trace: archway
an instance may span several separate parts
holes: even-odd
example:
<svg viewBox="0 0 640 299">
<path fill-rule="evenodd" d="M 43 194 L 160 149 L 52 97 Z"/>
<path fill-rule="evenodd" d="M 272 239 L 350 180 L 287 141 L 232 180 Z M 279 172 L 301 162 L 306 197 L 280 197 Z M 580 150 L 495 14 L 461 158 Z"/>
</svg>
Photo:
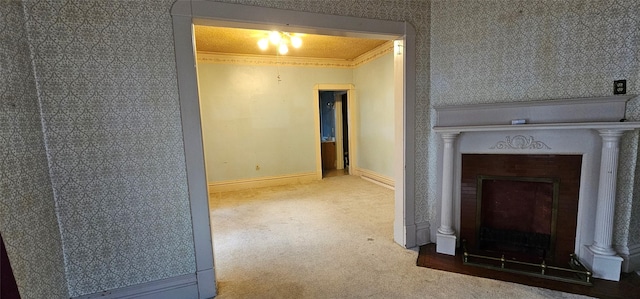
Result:
<svg viewBox="0 0 640 299">
<path fill-rule="evenodd" d="M 320 14 L 196 0 L 176 2 L 172 9 L 177 72 L 190 201 L 191 207 L 196 259 L 196 266 L 199 294 L 203 297 L 216 295 L 216 288 L 210 282 L 215 280 L 205 167 L 196 69 L 195 49 L 193 39 L 193 24 L 226 27 L 239 27 L 255 29 L 290 31 L 343 36 L 401 38 L 396 46 L 395 71 L 395 108 L 396 124 L 395 128 L 396 148 L 394 152 L 395 188 L 394 241 L 407 248 L 416 246 L 416 230 L 414 210 L 415 140 L 415 31 L 411 25 L 405 22 L 399 22 Z"/>
</svg>

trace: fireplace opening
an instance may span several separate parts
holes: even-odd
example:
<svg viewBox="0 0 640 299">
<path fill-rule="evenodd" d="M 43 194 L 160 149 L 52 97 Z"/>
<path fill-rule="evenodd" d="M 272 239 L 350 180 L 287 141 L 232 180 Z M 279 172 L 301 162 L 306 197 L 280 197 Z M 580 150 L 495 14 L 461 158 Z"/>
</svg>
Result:
<svg viewBox="0 0 640 299">
<path fill-rule="evenodd" d="M 582 155 L 535 155 L 503 154 L 462 154 L 462 163 L 460 218 L 460 238 L 469 252 L 499 258 L 503 255 L 507 258 L 522 261 L 565 267 L 571 263 L 571 256 L 575 251 L 578 204 Z"/>
<path fill-rule="evenodd" d="M 500 253 L 510 253 L 523 259 L 535 256 L 535 262 L 554 258 L 556 224 L 559 182 L 559 178 L 545 178 L 513 176 L 509 177 L 478 175 L 477 180 L 477 189 L 476 212 L 478 248 L 485 251 Z"/>
</svg>

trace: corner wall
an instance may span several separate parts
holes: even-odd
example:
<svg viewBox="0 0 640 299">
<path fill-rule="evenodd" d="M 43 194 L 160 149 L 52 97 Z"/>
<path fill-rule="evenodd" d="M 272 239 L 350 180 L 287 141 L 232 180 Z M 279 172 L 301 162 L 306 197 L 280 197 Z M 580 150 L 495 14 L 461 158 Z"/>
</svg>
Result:
<svg viewBox="0 0 640 299">
<path fill-rule="evenodd" d="M 69 298 L 58 221 L 55 211 L 54 197 L 49 172 L 40 116 L 38 96 L 30 59 L 30 52 L 25 25 L 26 20 L 21 2 L 15 1 L 4 1 L 0 6 L 0 14 L 4 22 L 0 22 L 0 60 L 2 64 L 2 73 L 0 77 L 0 231 L 6 243 L 7 251 L 20 294 L 21 298 Z"/>
<path fill-rule="evenodd" d="M 369 62 L 353 69 L 353 82 L 356 88 L 359 117 L 358 132 L 357 164 L 358 168 L 369 170 L 386 177 L 393 182 L 394 174 L 394 158 L 393 154 L 395 141 L 394 126 L 394 68 L 393 53 L 388 53 Z"/>
<path fill-rule="evenodd" d="M 185 159 L 180 118 L 171 17 L 169 13 L 173 0 L 119 1 L 23 1 L 29 44 L 33 51 L 32 60 L 38 91 L 51 180 L 60 230 L 69 294 L 61 297 L 77 297 L 190 274 L 195 276 L 194 244 L 185 167 Z M 30 258 L 30 262 L 41 262 Z"/>
</svg>

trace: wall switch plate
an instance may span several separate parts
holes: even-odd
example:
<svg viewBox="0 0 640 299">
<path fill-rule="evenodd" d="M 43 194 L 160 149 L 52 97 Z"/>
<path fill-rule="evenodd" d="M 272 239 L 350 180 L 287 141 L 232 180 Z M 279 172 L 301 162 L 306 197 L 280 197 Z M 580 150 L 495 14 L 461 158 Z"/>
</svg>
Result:
<svg viewBox="0 0 640 299">
<path fill-rule="evenodd" d="M 626 94 L 626 80 L 615 80 L 614 83 L 614 95 L 622 94 Z"/>
</svg>

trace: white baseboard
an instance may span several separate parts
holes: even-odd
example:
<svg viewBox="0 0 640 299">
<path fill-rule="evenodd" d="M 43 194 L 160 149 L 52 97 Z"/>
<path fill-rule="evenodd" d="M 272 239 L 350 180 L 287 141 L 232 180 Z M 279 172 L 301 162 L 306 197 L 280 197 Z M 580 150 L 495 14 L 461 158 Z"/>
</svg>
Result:
<svg viewBox="0 0 640 299">
<path fill-rule="evenodd" d="M 248 179 L 234 180 L 215 182 L 208 184 L 209 189 L 209 193 L 233 191 L 243 190 L 255 188 L 267 187 L 301 183 L 310 182 L 318 179 L 317 173 L 307 173 L 288 175 L 280 176 L 264 177 Z"/>
<path fill-rule="evenodd" d="M 95 298 L 106 299 L 171 299 L 175 298 L 194 299 L 199 298 L 195 273 L 179 276 L 126 287 L 71 298 L 73 299 L 91 299 Z"/>
<path fill-rule="evenodd" d="M 616 247 L 616 250 L 623 259 L 622 268 L 622 272 L 629 273 L 629 272 L 640 271 L 640 244 L 635 244 L 637 245 L 633 245 L 626 247 Z"/>
<path fill-rule="evenodd" d="M 387 188 L 392 189 L 390 190 L 395 190 L 394 185 L 394 179 L 377 173 L 373 171 L 365 169 L 359 168 L 354 168 L 354 174 L 359 176 L 366 180 Z"/>
<path fill-rule="evenodd" d="M 425 245 L 429 243 L 431 243 L 430 238 L 430 223 L 428 222 L 424 222 L 416 224 L 416 245 L 419 246 Z"/>
</svg>

